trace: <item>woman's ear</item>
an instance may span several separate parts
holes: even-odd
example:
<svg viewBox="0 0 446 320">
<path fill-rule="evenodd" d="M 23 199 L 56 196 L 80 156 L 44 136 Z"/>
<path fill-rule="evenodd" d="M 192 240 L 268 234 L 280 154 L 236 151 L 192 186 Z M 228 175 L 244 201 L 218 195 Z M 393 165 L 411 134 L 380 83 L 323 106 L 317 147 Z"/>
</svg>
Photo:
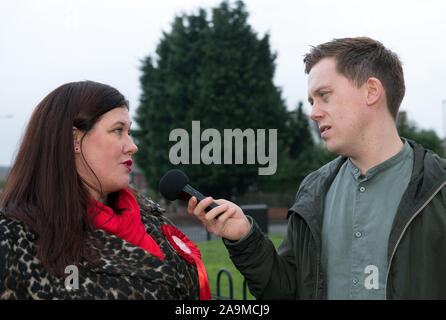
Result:
<svg viewBox="0 0 446 320">
<path fill-rule="evenodd" d="M 82 132 L 74 126 L 73 127 L 73 136 L 74 152 L 79 154 L 80 150 L 81 134 Z"/>
<path fill-rule="evenodd" d="M 366 84 L 367 94 L 366 101 L 368 106 L 373 105 L 377 103 L 384 95 L 384 90 L 382 84 L 380 80 L 374 77 L 370 77 L 367 81 Z"/>
</svg>

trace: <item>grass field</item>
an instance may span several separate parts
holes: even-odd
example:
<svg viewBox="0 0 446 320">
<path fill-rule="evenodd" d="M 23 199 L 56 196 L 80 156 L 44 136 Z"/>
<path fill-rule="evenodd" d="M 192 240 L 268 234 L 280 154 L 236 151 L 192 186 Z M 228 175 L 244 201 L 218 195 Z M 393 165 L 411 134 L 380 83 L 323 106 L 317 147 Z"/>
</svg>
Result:
<svg viewBox="0 0 446 320">
<path fill-rule="evenodd" d="M 229 255 L 221 239 L 197 243 L 202 255 L 202 259 L 207 271 L 211 292 L 213 295 L 217 295 L 217 275 L 220 269 L 225 268 L 230 272 L 233 280 L 233 299 L 238 300 L 243 299 L 243 284 L 244 278 L 235 267 L 229 257 Z M 228 277 L 222 273 L 220 281 L 220 296 L 229 297 L 229 282 Z M 283 236 L 282 234 L 275 234 L 273 235 L 269 235 L 269 237 L 277 248 L 282 240 Z M 251 300 L 255 299 L 250 293 L 248 288 L 247 293 L 247 299 Z"/>
</svg>

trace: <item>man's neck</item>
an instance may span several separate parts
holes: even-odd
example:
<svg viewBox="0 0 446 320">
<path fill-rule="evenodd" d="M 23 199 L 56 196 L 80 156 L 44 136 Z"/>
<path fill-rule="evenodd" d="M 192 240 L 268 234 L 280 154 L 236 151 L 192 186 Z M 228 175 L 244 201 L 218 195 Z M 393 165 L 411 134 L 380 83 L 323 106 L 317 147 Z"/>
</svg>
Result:
<svg viewBox="0 0 446 320">
<path fill-rule="evenodd" d="M 386 138 L 380 137 L 376 137 L 363 145 L 362 151 L 356 155 L 349 157 L 353 164 L 364 174 L 370 169 L 385 161 L 389 159 L 401 151 L 404 145 L 396 130 L 390 135 Z"/>
</svg>

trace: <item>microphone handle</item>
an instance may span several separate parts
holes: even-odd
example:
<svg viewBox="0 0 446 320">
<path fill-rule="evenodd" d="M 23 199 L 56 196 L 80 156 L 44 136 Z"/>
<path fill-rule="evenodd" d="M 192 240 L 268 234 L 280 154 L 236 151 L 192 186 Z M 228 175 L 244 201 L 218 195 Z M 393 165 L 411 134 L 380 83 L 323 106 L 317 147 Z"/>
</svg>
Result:
<svg viewBox="0 0 446 320">
<path fill-rule="evenodd" d="M 187 184 L 186 185 L 182 190 L 191 196 L 195 196 L 197 198 L 198 202 L 206 198 L 205 196 L 191 186 Z M 215 208 L 219 205 L 214 202 L 212 202 L 206 209 L 205 207 L 205 212 L 207 212 L 214 208 Z M 221 212 L 216 218 L 222 214 Z"/>
</svg>

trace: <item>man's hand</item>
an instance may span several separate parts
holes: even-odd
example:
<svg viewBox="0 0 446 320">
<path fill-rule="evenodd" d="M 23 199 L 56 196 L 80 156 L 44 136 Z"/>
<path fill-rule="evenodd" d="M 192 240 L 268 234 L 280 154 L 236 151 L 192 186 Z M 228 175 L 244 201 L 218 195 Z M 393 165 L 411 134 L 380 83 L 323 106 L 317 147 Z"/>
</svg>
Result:
<svg viewBox="0 0 446 320">
<path fill-rule="evenodd" d="M 250 222 L 244 214 L 240 207 L 229 201 L 222 199 L 218 200 L 214 200 L 210 197 L 205 198 L 197 204 L 197 200 L 196 197 L 190 197 L 188 204 L 188 213 L 194 215 L 199 219 L 209 232 L 221 237 L 234 241 L 242 239 L 250 230 Z M 219 206 L 206 213 L 205 209 L 214 201 Z M 216 219 L 215 217 L 221 213 L 224 213 Z"/>
</svg>

